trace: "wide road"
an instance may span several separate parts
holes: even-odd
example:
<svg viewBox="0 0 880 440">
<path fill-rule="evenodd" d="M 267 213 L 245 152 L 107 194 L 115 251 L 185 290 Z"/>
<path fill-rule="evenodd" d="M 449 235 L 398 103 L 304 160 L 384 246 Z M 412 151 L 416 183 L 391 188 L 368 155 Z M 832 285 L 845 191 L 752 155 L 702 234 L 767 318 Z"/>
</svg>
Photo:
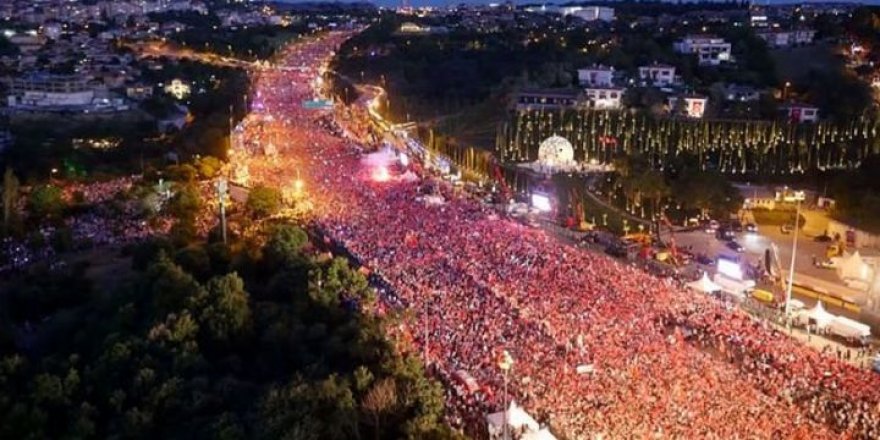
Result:
<svg viewBox="0 0 880 440">
<path fill-rule="evenodd" d="M 502 408 L 510 398 L 567 438 L 877 438 L 880 434 L 880 377 L 817 353 L 738 310 L 606 257 L 574 249 L 546 233 L 498 218 L 490 209 L 424 171 L 417 163 L 403 166 L 392 152 L 366 153 L 360 139 L 346 139 L 333 111 L 305 111 L 299 103 L 316 97 L 317 76 L 334 50 L 350 33 L 336 32 L 289 47 L 275 62 L 279 68 L 263 70 L 254 83 L 254 111 L 238 129 L 241 140 L 231 154 L 234 175 L 292 190 L 298 200 L 309 200 L 314 222 L 374 273 L 385 279 L 391 289 L 381 295 L 384 307 L 409 309 L 403 324 L 388 329 L 401 350 L 417 350 L 432 372 L 447 384 L 450 421 L 457 425 L 481 421 L 484 413 Z M 514 361 L 510 369 L 499 369 L 499 357 L 506 350 Z M 477 389 L 465 387 L 464 377 L 473 377 Z"/>
</svg>

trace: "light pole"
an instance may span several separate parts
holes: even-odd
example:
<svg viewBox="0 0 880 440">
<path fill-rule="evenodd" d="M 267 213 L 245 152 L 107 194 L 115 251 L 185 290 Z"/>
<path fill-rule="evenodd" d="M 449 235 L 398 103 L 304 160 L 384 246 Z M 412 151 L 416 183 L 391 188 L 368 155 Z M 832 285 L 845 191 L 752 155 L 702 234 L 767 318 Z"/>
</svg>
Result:
<svg viewBox="0 0 880 440">
<path fill-rule="evenodd" d="M 790 325 L 790 307 L 793 285 L 793 280 L 795 268 L 795 264 L 799 231 L 801 201 L 799 199 L 796 203 L 796 214 L 793 239 L 792 254 L 791 259 L 788 284 L 786 294 L 785 311 L 786 325 Z"/>
<path fill-rule="evenodd" d="M 509 409 L 508 398 L 508 382 L 509 372 L 514 363 L 513 358 L 506 349 L 502 351 L 499 361 L 499 368 L 504 372 L 503 379 L 503 402 L 504 402 L 502 410 L 503 418 L 503 423 L 502 427 L 503 429 L 502 440 L 508 440 L 508 413 Z"/>
<path fill-rule="evenodd" d="M 226 218 L 225 211 L 225 199 L 228 187 L 226 179 L 221 179 L 217 182 L 216 186 L 219 203 L 221 222 L 221 231 L 223 243 L 227 244 Z"/>
</svg>

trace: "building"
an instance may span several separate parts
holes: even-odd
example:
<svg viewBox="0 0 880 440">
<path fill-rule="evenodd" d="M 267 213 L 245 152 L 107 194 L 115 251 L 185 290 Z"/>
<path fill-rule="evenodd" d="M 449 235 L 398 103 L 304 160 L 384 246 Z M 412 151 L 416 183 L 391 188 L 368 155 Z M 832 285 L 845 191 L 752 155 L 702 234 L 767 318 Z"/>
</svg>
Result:
<svg viewBox="0 0 880 440">
<path fill-rule="evenodd" d="M 28 76 L 13 79 L 10 84 L 10 93 L 8 97 L 8 105 L 13 108 L 30 106 L 35 107 L 52 107 L 85 106 L 90 104 L 95 96 L 95 92 L 86 79 L 79 76 L 63 75 L 33 74 Z"/>
<path fill-rule="evenodd" d="M 593 109 L 606 110 L 616 110 L 621 108 L 622 104 L 621 102 L 625 89 L 614 87 L 589 87 L 584 89 L 583 101 L 586 106 Z"/>
<path fill-rule="evenodd" d="M 411 22 L 406 22 L 400 25 L 398 32 L 399 34 L 408 35 L 417 35 L 440 34 L 448 33 L 448 28 L 441 26 L 424 26 Z"/>
<path fill-rule="evenodd" d="M 581 86 L 590 87 L 611 87 L 613 84 L 614 68 L 599 65 L 587 68 L 578 69 L 578 81 Z"/>
<path fill-rule="evenodd" d="M 660 87 L 668 86 L 673 84 L 675 80 L 675 67 L 670 65 L 660 64 L 654 63 L 654 64 L 639 67 L 639 77 L 642 82 L 647 85 L 652 85 Z"/>
<path fill-rule="evenodd" d="M 584 7 L 578 7 L 566 8 L 569 10 L 563 15 L 570 15 L 579 18 L 588 22 L 598 21 L 605 22 L 610 22 L 615 20 L 615 12 L 614 8 L 601 6 L 586 6 Z"/>
<path fill-rule="evenodd" d="M 7 103 L 10 109 L 28 111 L 108 111 L 127 110 L 128 106 L 120 98 L 111 98 L 103 88 L 91 84 L 83 77 L 75 75 L 62 75 L 32 74 L 27 76 L 14 79 L 9 83 L 10 91 L 7 97 Z"/>
<path fill-rule="evenodd" d="M 190 85 L 184 82 L 179 79 L 173 79 L 171 82 L 163 87 L 164 91 L 169 94 L 173 96 L 177 99 L 184 99 L 190 95 L 191 91 Z"/>
<path fill-rule="evenodd" d="M 134 84 L 126 87 L 126 96 L 130 99 L 134 100 L 139 101 L 151 98 L 153 96 L 154 88 L 151 86 L 143 84 Z"/>
<path fill-rule="evenodd" d="M 813 42 L 816 31 L 809 29 L 785 30 L 765 30 L 757 32 L 756 35 L 767 43 L 768 47 L 776 48 L 789 47 L 809 44 Z"/>
<path fill-rule="evenodd" d="M 515 106 L 517 110 L 544 110 L 569 108 L 573 107 L 578 103 L 579 97 L 578 91 L 573 89 L 551 89 L 541 90 L 534 89 L 530 90 L 522 90 L 517 95 Z"/>
<path fill-rule="evenodd" d="M 762 91 L 753 87 L 741 85 L 732 84 L 724 87 L 724 99 L 727 101 L 750 102 L 758 101 L 762 95 Z"/>
<path fill-rule="evenodd" d="M 668 107 L 671 114 L 678 116 L 685 116 L 685 117 L 698 119 L 703 117 L 708 100 L 708 98 L 700 95 L 685 95 L 683 96 L 671 96 L 667 98 Z"/>
<path fill-rule="evenodd" d="M 704 66 L 715 66 L 732 61 L 731 48 L 731 44 L 723 39 L 712 36 L 694 36 L 692 35 L 674 43 L 674 50 L 679 53 L 686 54 L 693 54 L 697 56 L 699 65 Z"/>
<path fill-rule="evenodd" d="M 808 104 L 798 103 L 789 103 L 779 107 L 782 116 L 792 122 L 800 123 L 809 122 L 817 122 L 818 120 L 819 111 L 817 107 Z"/>
</svg>

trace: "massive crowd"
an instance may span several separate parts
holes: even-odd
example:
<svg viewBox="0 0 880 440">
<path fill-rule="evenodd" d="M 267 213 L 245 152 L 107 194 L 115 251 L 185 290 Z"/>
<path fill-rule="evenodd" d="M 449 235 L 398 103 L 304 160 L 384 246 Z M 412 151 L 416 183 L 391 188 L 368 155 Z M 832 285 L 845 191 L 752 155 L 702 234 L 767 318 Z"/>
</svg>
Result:
<svg viewBox="0 0 880 440">
<path fill-rule="evenodd" d="M 293 178 L 302 178 L 315 208 L 315 219 L 325 232 L 387 284 L 386 306 L 409 308 L 412 319 L 395 331 L 395 338 L 423 356 L 429 367 L 449 385 L 450 422 L 465 424 L 503 406 L 505 380 L 512 398 L 569 438 L 880 438 L 880 378 L 868 371 L 860 370 L 802 345 L 743 312 L 711 298 L 687 292 L 675 281 L 656 277 L 606 257 L 569 247 L 541 231 L 499 218 L 492 210 L 414 165 L 411 170 L 423 178 L 376 182 L 360 158 L 362 146 L 343 129 L 327 126 L 326 120 L 298 105 L 314 94 L 309 81 L 315 69 L 298 72 L 264 72 L 256 84 L 261 98 L 261 124 L 245 124 L 243 147 L 252 180 L 283 186 Z M 346 37 L 340 33 L 293 48 L 283 56 L 292 64 L 316 63 Z M 507 375 L 498 368 L 497 359 L 502 349 L 509 351 L 516 363 Z M 267 160 L 256 146 L 270 139 L 278 146 L 278 156 Z M 423 204 L 424 187 L 430 186 L 444 202 Z M 477 388 L 461 383 L 462 373 L 477 382 Z"/>
</svg>

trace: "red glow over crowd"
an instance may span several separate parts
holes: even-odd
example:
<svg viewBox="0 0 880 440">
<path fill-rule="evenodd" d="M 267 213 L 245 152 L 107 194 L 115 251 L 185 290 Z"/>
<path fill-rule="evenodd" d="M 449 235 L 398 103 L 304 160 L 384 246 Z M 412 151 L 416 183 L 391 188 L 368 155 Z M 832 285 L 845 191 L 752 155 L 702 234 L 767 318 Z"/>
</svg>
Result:
<svg viewBox="0 0 880 440">
<path fill-rule="evenodd" d="M 508 378 L 511 397 L 554 430 L 570 438 L 668 438 L 721 439 L 748 438 L 880 438 L 880 377 L 815 351 L 743 313 L 712 298 L 688 292 L 672 280 L 661 279 L 607 257 L 570 247 L 543 232 L 499 218 L 489 207 L 435 178 L 412 162 L 410 168 L 421 180 L 400 179 L 398 169 L 368 170 L 359 159 L 363 147 L 331 120 L 299 106 L 302 100 L 314 98 L 311 84 L 319 63 L 347 36 L 334 33 L 291 47 L 278 62 L 282 65 L 311 67 L 303 71 L 263 71 L 255 83 L 263 110 L 246 120 L 241 149 L 232 155 L 238 166 L 247 166 L 251 181 L 284 187 L 299 178 L 314 206 L 315 223 L 388 285 L 383 294 L 383 308 L 409 308 L 412 317 L 392 331 L 402 349 L 418 350 L 431 371 L 448 385 L 449 421 L 463 426 L 502 406 L 504 378 L 496 362 L 501 350 L 509 351 L 515 362 Z M 424 203 L 423 190 L 430 181 L 445 203 Z M 470 389 L 455 378 L 459 370 L 469 373 L 479 386 Z M 262 146 L 269 141 L 276 145 L 277 157 L 266 158 Z"/>
</svg>

